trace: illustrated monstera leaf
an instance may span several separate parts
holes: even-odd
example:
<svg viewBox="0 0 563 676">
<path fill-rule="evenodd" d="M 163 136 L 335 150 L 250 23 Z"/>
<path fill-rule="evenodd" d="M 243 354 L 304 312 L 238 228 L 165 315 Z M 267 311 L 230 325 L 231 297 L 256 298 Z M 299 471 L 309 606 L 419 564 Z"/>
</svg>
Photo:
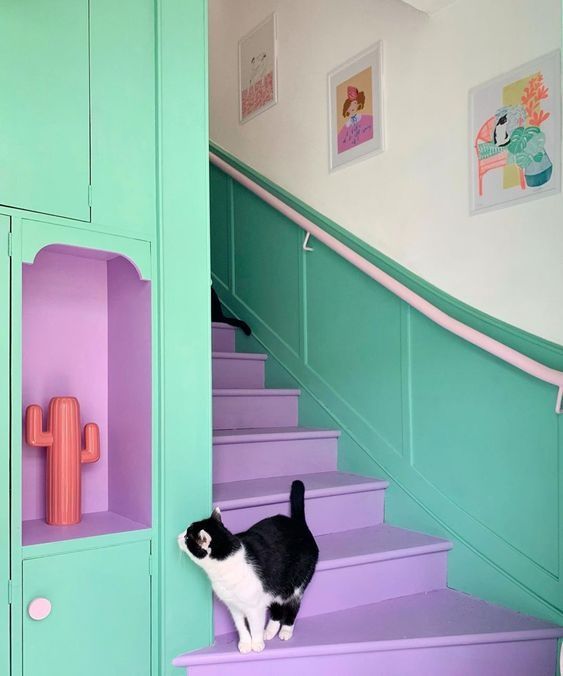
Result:
<svg viewBox="0 0 563 676">
<path fill-rule="evenodd" d="M 534 133 L 530 138 L 525 148 L 525 152 L 535 157 L 538 153 L 539 154 L 543 155 L 545 144 L 545 133 L 537 131 L 539 133 Z"/>
<path fill-rule="evenodd" d="M 522 152 L 515 155 L 515 161 L 518 166 L 524 169 L 530 165 L 532 161 L 532 157 L 526 153 Z"/>
<path fill-rule="evenodd" d="M 514 162 L 521 168 L 527 168 L 533 161 L 538 162 L 542 160 L 545 152 L 545 134 L 536 126 L 529 127 L 519 127 L 513 131 L 510 142 L 508 145 L 509 157 L 509 161 Z"/>
<path fill-rule="evenodd" d="M 508 150 L 511 154 L 516 155 L 523 152 L 525 148 L 528 141 L 525 131 L 524 127 L 518 127 L 512 132 L 509 144 L 508 145 Z"/>
</svg>

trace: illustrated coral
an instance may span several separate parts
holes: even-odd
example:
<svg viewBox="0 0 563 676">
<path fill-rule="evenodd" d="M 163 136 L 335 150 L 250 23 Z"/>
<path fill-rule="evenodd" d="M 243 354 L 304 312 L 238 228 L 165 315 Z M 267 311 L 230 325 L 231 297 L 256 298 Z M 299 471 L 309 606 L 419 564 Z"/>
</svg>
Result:
<svg viewBox="0 0 563 676">
<path fill-rule="evenodd" d="M 69 525 L 79 523 L 81 519 L 81 464 L 97 462 L 100 457 L 100 439 L 98 426 L 94 423 L 86 424 L 84 430 L 84 447 L 82 447 L 79 401 L 73 397 L 56 397 L 50 400 L 47 429 L 43 432 L 43 411 L 39 405 L 29 405 L 26 410 L 26 441 L 30 446 L 47 448 L 46 465 L 46 522 L 51 525 Z"/>
<path fill-rule="evenodd" d="M 549 98 L 549 90 L 544 83 L 544 77 L 542 73 L 538 73 L 531 78 L 524 90 L 521 101 L 526 111 L 528 126 L 534 127 L 538 127 L 550 117 L 550 113 L 543 110 L 540 105 L 541 101 Z"/>
</svg>

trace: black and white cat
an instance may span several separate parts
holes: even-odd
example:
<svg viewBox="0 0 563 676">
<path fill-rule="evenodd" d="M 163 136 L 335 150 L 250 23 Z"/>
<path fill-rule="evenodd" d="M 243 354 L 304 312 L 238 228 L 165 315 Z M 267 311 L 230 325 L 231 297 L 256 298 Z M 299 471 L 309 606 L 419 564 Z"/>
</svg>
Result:
<svg viewBox="0 0 563 676">
<path fill-rule="evenodd" d="M 495 126 L 493 134 L 493 140 L 494 144 L 498 147 L 503 147 L 507 145 L 510 141 L 510 136 L 508 132 L 508 122 L 507 115 L 503 113 L 498 119 Z"/>
<path fill-rule="evenodd" d="M 263 651 L 266 641 L 278 635 L 281 640 L 288 640 L 292 637 L 296 618 L 304 592 L 313 576 L 318 557 L 318 547 L 306 523 L 304 505 L 304 484 L 300 481 L 293 481 L 290 494 L 291 517 L 279 515 L 261 520 L 243 533 L 233 534 L 223 525 L 219 509 L 215 508 L 210 518 L 193 523 L 178 536 L 178 547 L 207 573 L 215 593 L 228 607 L 239 635 L 238 649 L 242 653 Z M 266 612 L 269 608 L 270 618 L 265 630 Z"/>
</svg>

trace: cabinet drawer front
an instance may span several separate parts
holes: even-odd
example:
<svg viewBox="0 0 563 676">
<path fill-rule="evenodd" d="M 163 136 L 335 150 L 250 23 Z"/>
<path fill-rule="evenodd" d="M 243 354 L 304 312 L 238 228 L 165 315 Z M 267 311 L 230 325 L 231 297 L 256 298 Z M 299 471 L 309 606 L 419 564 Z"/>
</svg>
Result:
<svg viewBox="0 0 563 676">
<path fill-rule="evenodd" d="M 88 194 L 90 170 L 89 33 L 88 0 L 12 0 L 2 3 L 0 14 L 0 160 L 0 204 L 50 214 L 88 221 L 90 217 L 89 198 Z"/>
<path fill-rule="evenodd" d="M 137 676 L 150 676 L 150 587 L 149 564 L 150 543 L 146 541 L 23 561 L 23 676 L 76 676 L 121 676 L 128 673 Z M 29 604 L 36 598 L 46 598 L 51 604 L 50 614 L 42 620 L 33 620 L 28 613 Z"/>
</svg>

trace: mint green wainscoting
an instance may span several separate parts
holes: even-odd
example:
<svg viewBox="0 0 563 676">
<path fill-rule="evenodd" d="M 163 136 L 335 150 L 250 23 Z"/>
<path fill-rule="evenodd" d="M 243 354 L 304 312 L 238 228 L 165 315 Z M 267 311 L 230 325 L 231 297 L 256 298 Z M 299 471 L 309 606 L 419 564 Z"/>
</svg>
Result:
<svg viewBox="0 0 563 676">
<path fill-rule="evenodd" d="M 160 565 L 162 582 L 160 600 L 162 652 L 160 674 L 179 674 L 170 662 L 178 653 L 211 643 L 211 593 L 207 578 L 177 547 L 176 537 L 192 521 L 209 514 L 211 507 L 211 347 L 209 233 L 207 103 L 207 3 L 203 0 L 159 0 L 158 30 L 159 92 L 159 250 L 160 304 L 162 315 L 161 351 L 162 431 L 160 442 L 163 474 L 161 500 L 162 515 Z"/>
<path fill-rule="evenodd" d="M 0 214 L 0 287 L 3 291 L 0 295 L 0 357 L 0 585 L 0 674 L 10 674 L 10 587 L 8 583 L 10 576 L 10 446 L 9 441 L 10 433 L 10 297 L 8 292 L 10 281 L 10 263 L 8 246 L 10 226 L 10 219 Z"/>
<path fill-rule="evenodd" d="M 23 618 L 23 676 L 43 674 L 50 676 L 99 676 L 103 674 L 131 674 L 137 676 L 151 676 L 151 649 L 149 545 L 147 541 L 119 545 L 114 547 L 93 549 L 23 561 L 23 605 L 25 610 L 33 599 L 40 597 L 48 598 L 52 608 L 49 616 L 39 621 L 32 619 L 26 611 Z"/>
<path fill-rule="evenodd" d="M 253 327 L 255 339 L 239 338 L 242 350 L 267 350 L 272 357 L 268 370 L 269 386 L 301 386 L 300 420 L 309 425 L 329 425 L 343 429 L 338 463 L 342 469 L 391 479 L 385 517 L 389 522 L 451 538 L 456 543 L 450 558 L 449 586 L 561 623 L 563 619 L 563 549 L 563 513 L 562 416 L 555 413 L 556 389 L 510 366 L 438 327 L 313 238 L 311 252 L 303 252 L 304 231 L 213 166 L 210 171 L 212 267 L 215 286 L 225 304 Z M 551 366 L 563 369 L 563 348 L 516 329 L 464 305 L 424 282 L 218 149 L 211 149 L 376 265 L 458 319 Z"/>
</svg>

